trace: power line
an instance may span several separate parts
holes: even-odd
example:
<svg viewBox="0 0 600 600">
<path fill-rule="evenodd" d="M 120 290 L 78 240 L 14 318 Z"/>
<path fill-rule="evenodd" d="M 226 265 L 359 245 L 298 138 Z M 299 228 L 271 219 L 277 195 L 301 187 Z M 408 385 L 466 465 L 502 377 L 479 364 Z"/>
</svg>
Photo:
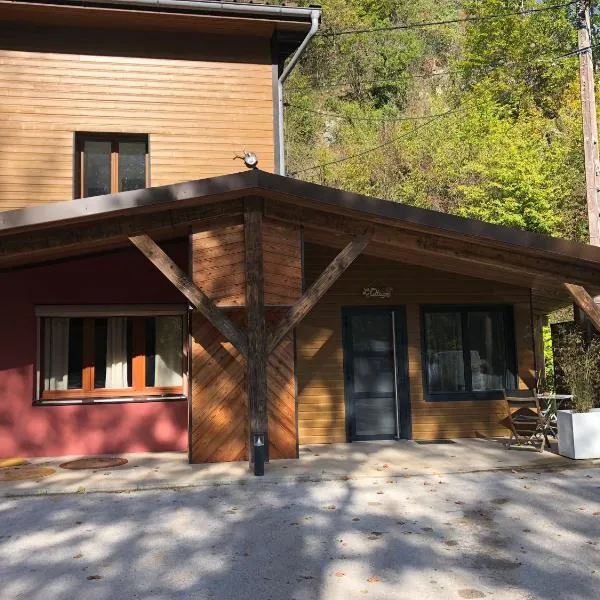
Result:
<svg viewBox="0 0 600 600">
<path fill-rule="evenodd" d="M 433 116 L 423 123 L 416 126 L 408 132 L 397 136 L 381 144 L 358 153 L 320 164 L 298 170 L 289 174 L 289 176 L 295 176 L 304 172 L 319 169 L 364 156 L 382 148 L 390 145 L 398 141 L 412 136 L 419 130 L 444 117 L 462 110 L 468 102 L 466 103 L 458 103 L 454 108 L 439 114 Z"/>
<path fill-rule="evenodd" d="M 311 86 L 310 90 L 329 89 L 347 86 L 357 83 L 368 85 L 397 83 L 397 80 L 391 79 L 381 79 L 361 80 L 359 79 L 354 81 L 346 80 Z M 581 53 L 598 47 L 600 44 L 596 44 L 583 48 L 576 48 L 560 55 L 552 56 L 547 56 L 541 55 L 537 57 L 541 61 L 554 61 L 569 57 L 578 55 Z M 424 74 L 403 73 L 404 76 L 410 79 L 416 78 L 427 79 L 445 75 L 452 75 L 461 72 L 457 69 L 447 69 L 447 70 Z M 493 65 L 485 71 L 485 74 L 504 67 L 526 66 L 534 64 L 534 62 L 520 63 L 502 63 Z M 300 86 L 288 86 L 286 90 L 295 91 L 305 89 Z"/>
<path fill-rule="evenodd" d="M 335 31 L 318 33 L 318 37 L 334 37 L 342 35 L 348 35 L 390 31 L 429 27 L 434 26 L 473 22 L 479 22 L 500 19 L 515 16 L 525 16 L 536 13 L 558 10 L 577 4 L 579 0 L 573 0 L 566 3 L 537 8 L 526 9 L 518 11 L 488 15 L 476 15 L 452 19 L 436 21 L 424 21 L 392 26 Z"/>
<path fill-rule="evenodd" d="M 379 84 L 394 83 L 397 81 L 393 79 L 373 79 L 371 80 L 360 80 L 352 81 L 348 80 L 344 81 L 335 81 L 324 84 L 320 84 L 316 86 L 312 86 L 312 89 L 329 89 L 351 85 L 356 82 L 366 84 Z M 446 70 L 442 71 L 438 71 L 430 73 L 408 73 L 402 74 L 410 79 L 428 79 L 451 74 L 456 71 L 450 70 Z M 301 86 L 287 86 L 287 90 L 299 90 L 303 89 Z"/>
<path fill-rule="evenodd" d="M 403 121 L 410 121 L 427 119 L 433 116 L 431 115 L 417 116 L 395 117 L 391 118 L 358 117 L 332 112 L 322 111 L 304 107 L 291 103 L 285 102 L 284 106 L 296 109 L 302 112 L 307 112 L 333 118 L 346 119 L 352 121 L 375 122 L 386 122 L 391 123 Z"/>
<path fill-rule="evenodd" d="M 388 123 L 407 121 L 421 120 L 439 116 L 439 115 L 414 116 L 387 118 L 384 117 L 380 118 L 354 116 L 308 108 L 292 103 L 286 102 L 283 105 L 300 111 L 332 118 L 345 119 L 349 121 Z M 548 61 L 552 62 L 577 55 L 592 49 L 598 47 L 600 44 L 596 44 L 580 49 L 574 49 L 565 53 L 555 56 L 543 57 L 539 57 L 543 62 Z M 506 66 L 512 67 L 523 66 L 535 63 L 504 63 L 495 65 L 484 71 L 485 75 Z"/>
</svg>

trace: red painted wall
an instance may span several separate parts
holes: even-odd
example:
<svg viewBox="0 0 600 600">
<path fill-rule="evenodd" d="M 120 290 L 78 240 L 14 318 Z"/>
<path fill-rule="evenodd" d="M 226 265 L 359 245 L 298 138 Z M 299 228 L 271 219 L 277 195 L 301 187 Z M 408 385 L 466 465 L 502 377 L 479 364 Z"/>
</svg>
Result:
<svg viewBox="0 0 600 600">
<path fill-rule="evenodd" d="M 34 388 L 36 347 L 36 324 L 34 306 L 44 304 L 98 304 L 185 303 L 185 298 L 134 248 L 105 254 L 67 260 L 50 264 L 0 273 L 0 457 L 27 456 L 52 456 L 127 452 L 187 450 L 187 402 L 164 402 L 86 406 L 32 406 Z M 162 245 L 170 256 L 187 271 L 187 241 L 177 241 Z"/>
</svg>

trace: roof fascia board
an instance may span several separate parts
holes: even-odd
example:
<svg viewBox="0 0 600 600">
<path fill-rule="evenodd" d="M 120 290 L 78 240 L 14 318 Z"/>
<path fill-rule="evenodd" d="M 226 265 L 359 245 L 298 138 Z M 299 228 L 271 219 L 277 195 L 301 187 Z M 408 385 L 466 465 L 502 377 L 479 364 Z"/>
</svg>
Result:
<svg viewBox="0 0 600 600">
<path fill-rule="evenodd" d="M 226 197 L 252 191 L 258 184 L 258 171 L 251 170 L 234 174 L 170 185 L 53 203 L 8 211 L 0 212 L 0 235 L 17 233 L 32 229 L 66 225 L 74 221 L 86 221 L 106 217 L 110 218 L 134 209 L 165 210 L 172 208 L 174 204 L 203 198 L 209 201 L 217 195 Z"/>
<path fill-rule="evenodd" d="M 247 18 L 254 18 L 265 19 L 283 22 L 288 21 L 306 21 L 307 27 L 310 27 L 311 19 L 311 8 L 292 7 L 230 2 L 195 0 L 99 0 L 95 1 L 83 0 L 36 0 L 32 3 L 28 0 L 11 0 L 17 4 L 43 5 L 64 7 L 69 6 L 87 8 L 118 8 L 123 9 L 157 11 L 179 13 L 189 13 Z"/>
<path fill-rule="evenodd" d="M 398 202 L 379 199 L 295 179 L 283 178 L 288 183 L 284 186 L 279 182 L 280 176 L 260 171 L 259 188 L 272 193 L 311 201 L 320 206 L 326 205 L 372 218 L 378 218 L 393 226 L 395 221 L 402 221 L 401 225 L 410 224 L 422 230 L 433 229 L 444 233 L 465 236 L 479 242 L 497 242 L 531 250 L 535 252 L 542 251 L 600 263 L 600 247 L 593 246 L 537 233 L 493 224 L 428 209 L 414 207 Z"/>
</svg>

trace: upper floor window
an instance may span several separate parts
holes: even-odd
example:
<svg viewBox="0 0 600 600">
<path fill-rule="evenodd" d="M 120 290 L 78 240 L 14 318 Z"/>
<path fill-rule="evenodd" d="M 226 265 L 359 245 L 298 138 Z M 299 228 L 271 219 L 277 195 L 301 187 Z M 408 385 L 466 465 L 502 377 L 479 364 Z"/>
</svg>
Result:
<svg viewBox="0 0 600 600">
<path fill-rule="evenodd" d="M 423 357 L 425 365 L 425 381 L 428 400 L 441 400 L 487 398 L 495 398 L 503 389 L 515 389 L 516 373 L 515 345 L 513 331 L 512 308 L 505 306 L 453 306 L 424 307 L 422 311 L 423 323 Z"/>
<path fill-rule="evenodd" d="M 148 185 L 148 135 L 81 133 L 76 133 L 76 191 L 78 197 L 88 197 L 144 188 Z"/>
</svg>

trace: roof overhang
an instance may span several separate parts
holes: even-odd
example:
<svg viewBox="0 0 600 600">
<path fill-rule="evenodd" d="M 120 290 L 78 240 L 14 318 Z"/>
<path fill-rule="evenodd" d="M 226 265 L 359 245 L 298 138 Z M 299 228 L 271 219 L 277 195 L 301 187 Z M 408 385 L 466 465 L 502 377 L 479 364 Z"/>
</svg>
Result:
<svg viewBox="0 0 600 600">
<path fill-rule="evenodd" d="M 265 197 L 265 217 L 303 226 L 306 241 L 337 247 L 343 245 L 348 239 L 369 229 L 374 230 L 374 239 L 365 252 L 392 260 L 528 288 L 533 291 L 532 300 L 538 310 L 548 310 L 571 302 L 562 285 L 567 282 L 585 286 L 592 294 L 600 293 L 600 248 L 405 205 L 254 170 L 224 176 L 153 188 L 50 204 L 0 213 L 0 268 L 9 268 L 126 245 L 130 236 L 149 233 L 162 238 L 186 233 L 195 221 L 241 218 L 242 199 L 250 194 Z"/>
<path fill-rule="evenodd" d="M 192 0 L 0 0 L 0 21 L 39 25 L 57 25 L 63 27 L 89 27 L 114 30 L 120 28 L 159 31 L 192 31 L 225 35 L 271 36 L 275 34 L 282 35 L 299 43 L 310 28 L 311 22 L 311 12 L 316 9 L 291 6 L 276 6 L 257 3 Z"/>
</svg>

